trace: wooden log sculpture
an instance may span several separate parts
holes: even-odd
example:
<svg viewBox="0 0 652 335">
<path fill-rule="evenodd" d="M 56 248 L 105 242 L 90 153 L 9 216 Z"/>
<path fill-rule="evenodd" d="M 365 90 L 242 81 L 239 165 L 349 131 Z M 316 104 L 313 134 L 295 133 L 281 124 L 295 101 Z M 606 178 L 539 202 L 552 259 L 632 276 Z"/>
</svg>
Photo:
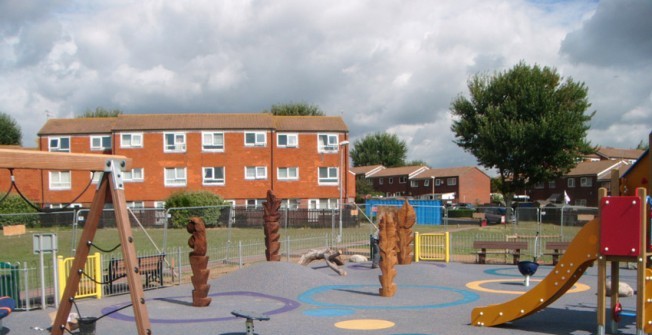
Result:
<svg viewBox="0 0 652 335">
<path fill-rule="evenodd" d="M 398 248 L 398 264 L 404 265 L 411 264 L 413 257 L 412 253 L 413 251 L 411 245 L 414 239 L 412 228 L 416 221 L 416 214 L 414 208 L 406 200 L 404 204 L 397 213 L 398 222 L 397 220 Z"/>
<path fill-rule="evenodd" d="M 393 280 L 397 273 L 395 267 L 397 260 L 397 246 L 396 209 L 381 206 L 379 216 L 379 246 L 381 258 L 380 267 L 382 273 L 379 277 L 381 285 L 379 292 L 380 296 L 386 297 L 390 297 L 394 295 L 396 291 L 396 285 Z"/>
<path fill-rule="evenodd" d="M 344 265 L 344 262 L 340 259 L 341 254 L 341 250 L 334 251 L 329 248 L 324 249 L 313 249 L 306 253 L 302 255 L 298 263 L 305 266 L 315 260 L 323 259 L 331 269 L 338 273 L 341 276 L 346 276 L 347 272 L 342 268 L 340 267 Z"/>
<path fill-rule="evenodd" d="M 208 256 L 206 256 L 207 248 L 206 231 L 203 219 L 196 217 L 191 217 L 186 227 L 188 232 L 193 235 L 188 239 L 188 245 L 194 250 L 189 253 L 190 264 L 193 273 L 191 280 L 194 288 L 192 292 L 193 306 L 200 307 L 204 307 L 210 304 L 212 299 L 207 296 L 211 285 L 207 284 L 210 271 L 207 267 L 208 263 Z"/>
<path fill-rule="evenodd" d="M 266 200 L 263 204 L 264 212 L 264 228 L 266 251 L 266 257 L 267 261 L 281 261 L 280 246 L 280 236 L 279 232 L 280 226 L 279 222 L 280 216 L 279 210 L 281 202 L 270 189 L 268 190 Z"/>
</svg>

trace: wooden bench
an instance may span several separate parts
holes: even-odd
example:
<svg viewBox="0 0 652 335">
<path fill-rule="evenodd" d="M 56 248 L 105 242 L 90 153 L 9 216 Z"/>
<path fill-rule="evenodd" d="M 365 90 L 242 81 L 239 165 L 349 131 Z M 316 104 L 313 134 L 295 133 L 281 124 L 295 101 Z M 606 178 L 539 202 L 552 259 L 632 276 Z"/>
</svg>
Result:
<svg viewBox="0 0 652 335">
<path fill-rule="evenodd" d="M 481 250 L 477 252 L 478 257 L 477 262 L 480 264 L 486 264 L 486 254 L 496 254 L 513 255 L 513 264 L 517 264 L 520 260 L 521 252 L 522 249 L 528 249 L 528 243 L 524 241 L 474 241 L 473 248 Z M 494 250 L 496 251 L 489 251 Z"/>
<path fill-rule="evenodd" d="M 546 250 L 552 250 L 552 252 L 547 252 L 543 254 L 552 256 L 552 261 L 553 265 L 557 264 L 559 260 L 559 257 L 563 255 L 566 249 L 568 249 L 570 242 L 551 241 L 547 241 L 549 242 L 546 242 Z"/>
<path fill-rule="evenodd" d="M 159 255 L 145 256 L 141 256 L 137 258 L 138 262 L 138 274 L 145 276 L 145 287 L 149 287 L 150 281 L 156 279 L 157 279 L 160 286 L 163 286 L 163 265 L 165 254 L 157 254 Z M 114 281 L 123 278 L 127 276 L 126 263 L 123 259 L 110 259 L 108 270 L 108 275 L 104 282 L 108 284 L 108 293 L 112 294 L 114 289 L 113 285 Z"/>
</svg>

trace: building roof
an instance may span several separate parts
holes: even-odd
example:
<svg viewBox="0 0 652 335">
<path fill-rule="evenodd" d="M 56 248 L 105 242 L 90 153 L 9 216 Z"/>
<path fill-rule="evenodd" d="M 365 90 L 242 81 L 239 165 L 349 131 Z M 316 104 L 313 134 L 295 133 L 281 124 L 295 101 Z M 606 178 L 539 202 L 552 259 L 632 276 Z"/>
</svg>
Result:
<svg viewBox="0 0 652 335">
<path fill-rule="evenodd" d="M 644 150 L 636 149 L 628 149 L 605 147 L 598 147 L 596 154 L 600 157 L 605 159 L 616 160 L 626 159 L 627 160 L 635 160 L 639 158 L 643 154 Z"/>
<path fill-rule="evenodd" d="M 383 169 L 385 169 L 385 167 L 381 165 L 371 165 L 369 166 L 365 166 L 353 167 L 349 170 L 356 175 L 365 175 L 365 177 L 368 177 L 374 173 Z"/>
<path fill-rule="evenodd" d="M 622 161 L 604 160 L 602 161 L 585 161 L 581 162 L 574 168 L 568 173 L 564 176 L 572 177 L 577 176 L 597 176 L 599 180 L 605 178 L 605 174 L 608 174 L 612 170 L 626 164 Z"/>
<path fill-rule="evenodd" d="M 377 178 L 384 177 L 401 176 L 406 175 L 411 178 L 415 175 L 420 173 L 425 170 L 430 169 L 426 166 L 405 166 L 401 167 L 386 168 L 381 170 L 369 176 L 369 178 Z"/>
<path fill-rule="evenodd" d="M 116 117 L 108 117 L 106 118 L 81 118 L 59 119 L 48 119 L 44 126 L 39 130 L 38 135 L 41 136 L 54 135 L 89 134 L 110 134 L 117 119 Z"/>
<path fill-rule="evenodd" d="M 310 132 L 323 131 L 348 132 L 348 128 L 341 117 L 337 116 L 277 116 L 262 113 L 236 114 L 227 114 L 214 113 L 210 114 L 122 114 L 117 117 L 99 118 L 49 119 L 37 135 L 85 134 L 106 133 L 122 131 L 188 130 L 221 129 L 245 129 L 291 131 L 306 131 Z"/>
<path fill-rule="evenodd" d="M 428 170 L 422 172 L 412 179 L 427 179 L 443 177 L 447 177 L 462 176 L 467 173 L 474 171 L 472 170 L 477 170 L 481 172 L 486 175 L 483 171 L 473 166 L 465 166 L 461 167 L 437 168 L 432 168 Z"/>
</svg>

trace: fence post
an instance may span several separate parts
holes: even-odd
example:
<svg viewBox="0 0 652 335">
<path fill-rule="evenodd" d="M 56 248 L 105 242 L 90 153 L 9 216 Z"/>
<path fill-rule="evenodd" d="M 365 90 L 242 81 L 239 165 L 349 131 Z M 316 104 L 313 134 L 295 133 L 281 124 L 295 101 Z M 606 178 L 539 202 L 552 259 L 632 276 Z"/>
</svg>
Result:
<svg viewBox="0 0 652 335">
<path fill-rule="evenodd" d="M 103 280 L 102 275 L 102 257 L 100 253 L 96 252 L 94 255 L 94 263 L 95 275 L 94 273 L 95 281 L 95 290 L 97 298 L 97 299 L 101 299 L 103 294 L 102 285 Z M 63 290 L 61 290 L 61 294 L 63 294 Z"/>
<path fill-rule="evenodd" d="M 445 262 L 448 263 L 449 263 L 450 259 L 450 244 L 451 246 L 450 239 L 450 234 L 447 230 L 447 232 L 445 232 Z"/>
<path fill-rule="evenodd" d="M 290 243 L 290 235 L 286 236 L 286 256 L 287 262 L 290 262 L 290 254 L 291 250 Z"/>
<path fill-rule="evenodd" d="M 181 253 L 181 246 L 177 247 L 177 268 L 178 274 L 177 279 L 178 285 L 181 285 L 182 281 L 182 272 Z"/>
<path fill-rule="evenodd" d="M 242 246 L 242 240 L 238 241 L 238 249 L 239 263 L 239 267 L 241 270 L 243 263 Z"/>
<path fill-rule="evenodd" d="M 419 262 L 420 256 L 420 245 L 421 243 L 419 237 L 419 233 L 415 231 L 414 234 L 414 259 L 415 263 L 418 262 Z"/>
<path fill-rule="evenodd" d="M 65 289 L 67 272 L 65 268 L 64 267 L 64 263 L 63 256 L 59 255 L 57 257 L 57 270 L 58 279 L 59 291 L 58 293 L 62 295 Z M 55 297 L 55 300 L 62 298 L 60 297 Z"/>
<path fill-rule="evenodd" d="M 29 279 L 29 270 L 28 272 L 27 262 L 23 262 L 24 273 L 25 291 L 25 296 L 24 294 L 25 300 L 26 309 L 28 312 L 30 308 Z"/>
</svg>

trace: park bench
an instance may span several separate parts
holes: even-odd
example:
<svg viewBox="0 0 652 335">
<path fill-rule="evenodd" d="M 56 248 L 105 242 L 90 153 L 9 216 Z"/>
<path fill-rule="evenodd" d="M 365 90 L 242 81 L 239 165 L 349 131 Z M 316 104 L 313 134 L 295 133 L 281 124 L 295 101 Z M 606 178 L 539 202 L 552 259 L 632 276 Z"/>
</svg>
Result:
<svg viewBox="0 0 652 335">
<path fill-rule="evenodd" d="M 473 249 L 479 249 L 478 253 L 477 263 L 482 264 L 486 264 L 486 256 L 489 254 L 496 254 L 513 255 L 513 264 L 519 264 L 521 253 L 521 249 L 528 249 L 528 243 L 524 241 L 473 241 Z"/>
<path fill-rule="evenodd" d="M 160 286 L 163 286 L 163 265 L 165 254 L 156 254 L 158 255 L 144 256 L 137 257 L 138 263 L 138 274 L 145 276 L 145 287 L 149 287 L 150 281 L 157 279 Z M 110 294 L 114 292 L 113 282 L 127 276 L 126 263 L 123 259 L 113 259 L 109 260 L 108 275 L 105 281 L 108 286 L 108 293 Z"/>
<path fill-rule="evenodd" d="M 543 254 L 552 256 L 552 261 L 553 265 L 557 264 L 559 260 L 559 257 L 563 255 L 566 249 L 568 249 L 570 242 L 551 241 L 547 241 L 549 242 L 546 242 L 546 250 L 551 250 L 551 252 L 547 252 Z"/>
</svg>

